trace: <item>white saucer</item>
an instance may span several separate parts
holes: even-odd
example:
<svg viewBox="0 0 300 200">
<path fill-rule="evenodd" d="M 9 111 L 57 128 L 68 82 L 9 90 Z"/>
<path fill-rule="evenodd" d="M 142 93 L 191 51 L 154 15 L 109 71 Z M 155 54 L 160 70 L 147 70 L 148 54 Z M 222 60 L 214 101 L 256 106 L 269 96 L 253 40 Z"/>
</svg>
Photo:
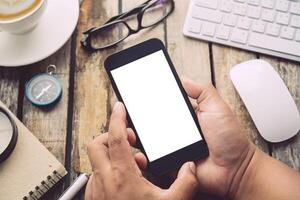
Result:
<svg viewBox="0 0 300 200">
<path fill-rule="evenodd" d="M 79 15 L 79 4 L 78 0 L 48 0 L 48 4 L 45 12 L 37 27 L 32 31 L 24 35 L 14 35 L 0 31 L 0 66 L 14 67 L 26 65 L 34 63 L 44 59 L 50 56 L 63 46 L 70 37 L 76 27 Z"/>
</svg>

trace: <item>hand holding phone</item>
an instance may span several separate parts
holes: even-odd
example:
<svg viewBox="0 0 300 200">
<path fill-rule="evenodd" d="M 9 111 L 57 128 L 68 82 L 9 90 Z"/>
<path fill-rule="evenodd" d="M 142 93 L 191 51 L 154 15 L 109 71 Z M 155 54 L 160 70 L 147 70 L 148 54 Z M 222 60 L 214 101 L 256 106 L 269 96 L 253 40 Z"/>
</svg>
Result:
<svg viewBox="0 0 300 200">
<path fill-rule="evenodd" d="M 174 67 L 162 42 L 157 39 L 152 39 L 117 53 L 108 57 L 105 63 L 105 67 L 118 99 L 123 102 L 128 113 L 128 122 L 136 134 L 142 146 L 142 151 L 145 153 L 149 163 L 149 170 L 155 174 L 160 175 L 181 166 L 185 162 L 201 159 L 208 155 L 208 149 L 200 128 L 196 115 L 184 90 Z"/>
<path fill-rule="evenodd" d="M 196 83 L 190 80 L 184 79 L 182 82 L 184 88 L 190 98 L 205 137 L 210 149 L 210 153 L 208 158 L 196 161 L 196 174 L 199 184 L 199 190 L 217 195 L 221 197 L 233 197 L 239 188 L 244 171 L 247 167 L 256 148 L 247 138 L 245 132 L 229 107 L 220 96 L 215 88 L 210 84 L 202 84 Z M 141 153 L 135 154 L 135 159 L 140 169 L 145 170 L 148 164 L 146 157 Z M 252 178 L 246 177 L 246 179 L 253 180 Z"/>
<path fill-rule="evenodd" d="M 190 80 L 183 80 L 182 83 L 185 90 L 190 98 L 194 102 L 193 106 L 195 110 L 204 135 L 210 150 L 209 158 L 196 162 L 196 172 L 200 190 L 225 198 L 232 198 L 239 187 L 244 171 L 247 167 L 255 149 L 255 145 L 250 142 L 246 136 L 246 132 L 242 127 L 230 108 L 220 96 L 215 88 L 210 84 L 202 84 L 196 83 Z"/>
<path fill-rule="evenodd" d="M 131 130 L 126 127 L 126 115 L 125 108 L 119 101 L 115 106 L 112 114 L 110 118 L 109 131 L 96 137 L 88 146 L 88 155 L 92 166 L 93 172 L 90 177 L 86 187 L 85 198 L 87 200 L 93 200 L 97 199 L 106 200 L 152 200 L 156 199 L 163 200 L 190 200 L 198 189 L 198 183 L 195 176 L 195 165 L 193 162 L 185 163 L 179 171 L 177 178 L 168 189 L 162 189 L 154 185 L 149 181 L 143 177 L 133 157 L 129 143 L 133 142 L 132 138 L 130 139 L 128 134 Z"/>
</svg>

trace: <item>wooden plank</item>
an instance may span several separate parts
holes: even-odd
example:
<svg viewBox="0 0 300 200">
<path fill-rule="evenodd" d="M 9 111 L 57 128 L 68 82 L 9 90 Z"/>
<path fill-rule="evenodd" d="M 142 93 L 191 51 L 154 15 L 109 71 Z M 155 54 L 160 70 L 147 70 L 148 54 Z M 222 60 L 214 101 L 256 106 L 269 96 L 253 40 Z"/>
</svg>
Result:
<svg viewBox="0 0 300 200">
<path fill-rule="evenodd" d="M 208 43 L 197 40 L 192 39 L 184 36 L 182 32 L 185 19 L 189 3 L 189 1 L 182 1 L 179 5 L 178 0 L 173 13 L 167 20 L 166 25 L 166 34 L 168 51 L 179 75 L 183 77 L 189 78 L 197 82 L 207 82 L 211 83 L 211 70 L 209 56 L 209 48 Z"/>
<path fill-rule="evenodd" d="M 107 120 L 110 108 L 109 93 L 109 83 L 103 64 L 105 59 L 113 50 L 106 51 L 101 51 L 93 53 L 85 51 L 80 45 L 80 41 L 82 38 L 82 32 L 88 28 L 101 25 L 107 20 L 118 13 L 118 0 L 103 0 L 99 1 L 95 0 L 85 0 L 81 6 L 80 13 L 80 17 L 77 29 L 76 48 L 76 65 L 75 78 L 74 101 L 73 132 L 73 161 L 72 165 L 76 172 L 92 172 L 86 151 L 87 144 L 92 140 L 93 136 L 100 132 L 104 132 L 107 128 Z M 104 39 L 108 39 L 116 36 L 109 36 Z"/>
<path fill-rule="evenodd" d="M 189 1 L 185 1 L 175 4 L 175 9 L 173 14 L 167 19 L 166 24 L 166 36 L 168 51 L 170 55 L 174 65 L 180 77 L 183 77 L 191 79 L 197 82 L 206 83 L 211 83 L 211 71 L 209 51 L 209 47 L 208 43 L 201 41 L 192 39 L 184 36 L 182 32 L 183 27 L 189 3 Z M 193 199 L 204 199 L 202 200 L 214 199 L 208 195 L 204 195 L 199 192 Z"/>
<path fill-rule="evenodd" d="M 17 115 L 18 109 L 18 97 L 19 93 L 20 73 L 20 68 L 0 68 L 0 101 L 1 101 L 16 115 Z"/>
<path fill-rule="evenodd" d="M 259 134 L 251 118 L 238 94 L 234 88 L 229 76 L 230 69 L 237 64 L 251 59 L 255 59 L 256 55 L 252 53 L 248 53 L 248 52 L 236 49 L 217 45 L 212 45 L 212 49 L 214 69 L 215 81 L 217 90 L 224 99 L 229 105 L 236 115 L 238 119 L 246 131 L 247 136 L 261 149 L 269 154 L 268 145 L 262 138 Z"/>
<path fill-rule="evenodd" d="M 140 31 L 140 32 L 134 35 L 132 35 L 124 41 L 124 43 L 118 48 L 123 49 L 125 49 L 129 47 L 137 44 L 152 38 L 157 38 L 161 40 L 165 43 L 165 34 L 164 29 L 165 25 L 166 24 L 162 23 L 158 25 L 158 26 Z M 131 1 L 123 0 L 119 0 L 123 2 L 122 3 L 121 12 L 125 12 L 145 2 L 144 0 L 129 0 Z M 163 10 L 158 10 L 160 11 L 148 12 L 147 15 L 149 17 L 144 17 L 143 19 L 143 23 L 147 23 L 151 18 L 151 16 L 159 15 L 159 14 L 163 13 Z M 111 86 L 110 89 L 110 107 L 111 109 L 117 100 L 117 99 L 113 90 Z M 127 23 L 133 28 L 137 28 L 137 20 L 136 16 L 131 17 L 133 18 L 127 19 Z"/>
<path fill-rule="evenodd" d="M 70 54 L 70 41 L 65 46 L 52 56 L 47 59 L 40 62 L 32 65 L 26 70 L 24 75 L 26 80 L 31 79 L 35 74 L 46 72 L 48 65 L 53 64 L 57 66 L 56 76 L 58 77 L 61 83 L 63 88 L 63 92 L 61 100 L 57 104 L 52 107 L 48 108 L 39 108 L 33 105 L 24 97 L 23 110 L 23 122 L 35 135 L 56 157 L 62 164 L 66 161 L 64 156 L 66 135 L 67 121 L 68 90 L 69 86 Z"/>
<path fill-rule="evenodd" d="M 164 29 L 165 25 L 166 24 L 162 23 L 157 26 L 156 27 L 140 31 L 140 32 L 127 38 L 123 44 L 118 48 L 121 49 L 125 49 L 129 47 L 137 44 L 152 38 L 157 38 L 161 40 L 165 43 L 165 34 Z M 145 2 L 146 1 L 140 0 L 130 0 L 132 1 L 121 0 L 122 2 L 121 12 L 125 12 Z M 117 100 L 113 89 L 110 84 L 110 107 L 109 116 L 110 116 L 112 108 Z M 143 19 L 143 23 L 146 23 L 151 17 L 152 16 L 154 17 L 155 15 L 163 13 L 163 10 L 158 10 L 160 11 L 156 11 L 147 13 L 148 17 L 144 17 Z M 127 20 L 127 22 L 131 27 L 136 28 L 137 26 L 137 19 L 135 16 Z M 132 148 L 133 153 L 139 152 L 139 150 L 134 148 Z"/>
<path fill-rule="evenodd" d="M 67 117 L 69 86 L 70 57 L 70 50 L 71 42 L 69 41 L 65 46 L 56 53 L 50 57 L 36 64 L 34 64 L 26 68 L 23 75 L 27 81 L 34 75 L 41 72 L 45 72 L 48 65 L 53 64 L 57 66 L 56 76 L 58 77 L 61 83 L 63 88 L 63 92 L 61 100 L 57 104 L 52 107 L 48 108 L 40 108 L 33 106 L 25 97 L 23 103 L 23 122 L 31 131 L 43 144 L 61 163 L 65 164 L 65 150 L 67 127 Z M 57 185 L 51 194 L 49 193 L 47 197 L 49 199 L 56 199 L 61 191 L 62 189 L 62 183 Z"/>
<path fill-rule="evenodd" d="M 127 48 L 152 38 L 157 38 L 165 42 L 164 39 L 164 24 L 163 22 L 158 25 L 157 26 L 146 29 L 145 29 L 134 35 L 133 35 L 126 39 L 126 40 L 123 44 L 123 48 Z M 122 12 L 125 12 L 131 9 L 136 7 L 145 2 L 144 0 L 133 0 L 129 1 L 125 0 L 122 0 Z M 142 24 L 148 24 L 149 21 L 158 16 L 163 14 L 163 9 L 159 9 L 157 10 L 153 10 L 145 13 L 143 19 Z M 137 26 L 137 19 L 135 16 L 126 21 L 132 28 L 136 28 Z"/>
<path fill-rule="evenodd" d="M 265 60 L 270 63 L 279 74 L 287 86 L 292 96 L 295 101 L 299 111 L 300 111 L 300 63 L 294 63 L 290 61 L 278 59 L 271 57 L 265 56 L 261 56 L 261 59 Z M 299 133 L 296 137 L 291 140 L 277 144 L 270 144 L 271 146 L 272 156 L 281 161 L 285 163 L 296 170 L 300 171 L 300 137 Z"/>
</svg>

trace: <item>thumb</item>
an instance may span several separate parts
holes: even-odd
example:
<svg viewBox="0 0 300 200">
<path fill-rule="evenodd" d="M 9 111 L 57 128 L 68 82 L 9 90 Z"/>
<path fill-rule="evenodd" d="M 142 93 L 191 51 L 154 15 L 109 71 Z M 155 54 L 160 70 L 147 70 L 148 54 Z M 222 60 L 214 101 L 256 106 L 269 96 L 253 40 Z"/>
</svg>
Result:
<svg viewBox="0 0 300 200">
<path fill-rule="evenodd" d="M 169 189 L 170 194 L 173 198 L 172 199 L 188 200 L 191 199 L 198 189 L 198 182 L 196 178 L 196 167 L 194 163 L 195 162 L 186 162 L 181 168 L 178 173 L 177 179 L 174 182 Z"/>
<path fill-rule="evenodd" d="M 129 165 L 135 164 L 133 157 L 131 153 L 131 149 L 127 139 L 126 118 L 126 112 L 123 104 L 119 102 L 117 102 L 114 107 L 110 120 L 108 139 L 109 155 L 111 162 L 112 165 L 118 166 L 121 168 L 125 168 Z"/>
</svg>

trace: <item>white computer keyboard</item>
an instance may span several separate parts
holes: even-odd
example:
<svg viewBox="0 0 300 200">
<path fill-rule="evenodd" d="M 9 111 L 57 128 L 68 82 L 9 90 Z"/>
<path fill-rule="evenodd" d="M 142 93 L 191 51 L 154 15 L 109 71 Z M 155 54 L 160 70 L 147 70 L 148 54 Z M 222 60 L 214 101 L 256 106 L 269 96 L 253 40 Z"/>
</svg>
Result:
<svg viewBox="0 0 300 200">
<path fill-rule="evenodd" d="M 183 31 L 185 35 L 203 40 L 222 44 L 257 52 L 271 55 L 293 60 L 300 61 L 300 0 L 214 0 L 191 0 Z"/>
</svg>

